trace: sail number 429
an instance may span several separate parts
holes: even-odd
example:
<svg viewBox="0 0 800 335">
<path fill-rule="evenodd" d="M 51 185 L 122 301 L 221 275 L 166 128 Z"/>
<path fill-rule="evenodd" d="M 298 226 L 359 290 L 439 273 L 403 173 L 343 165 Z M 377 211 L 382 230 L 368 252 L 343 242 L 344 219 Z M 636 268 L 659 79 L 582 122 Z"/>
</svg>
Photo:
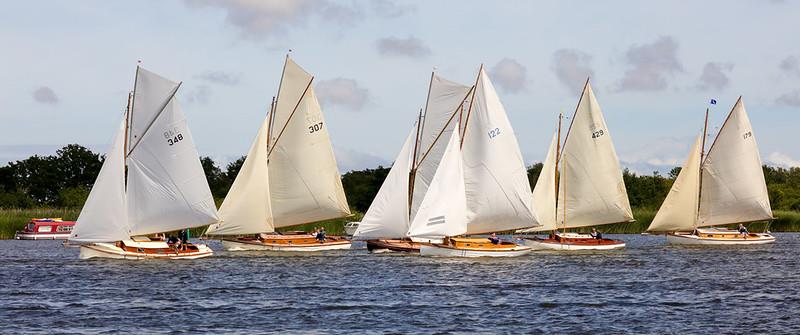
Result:
<svg viewBox="0 0 800 335">
<path fill-rule="evenodd" d="M 309 131 L 309 133 L 314 133 L 319 131 L 322 130 L 323 126 L 323 122 L 319 122 L 308 127 Z"/>
<path fill-rule="evenodd" d="M 602 130 L 592 131 L 592 138 L 598 138 L 604 135 L 604 131 Z"/>
</svg>

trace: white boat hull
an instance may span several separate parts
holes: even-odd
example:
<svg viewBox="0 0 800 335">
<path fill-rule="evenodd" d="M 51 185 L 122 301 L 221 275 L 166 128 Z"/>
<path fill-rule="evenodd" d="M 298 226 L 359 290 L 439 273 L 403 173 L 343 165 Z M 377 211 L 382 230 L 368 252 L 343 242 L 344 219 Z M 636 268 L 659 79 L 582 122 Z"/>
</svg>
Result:
<svg viewBox="0 0 800 335">
<path fill-rule="evenodd" d="M 524 246 L 519 246 L 500 251 L 489 251 L 455 248 L 440 246 L 433 244 L 424 244 L 420 246 L 420 255 L 424 256 L 443 257 L 516 257 L 525 255 L 531 252 L 531 248 Z"/>
<path fill-rule="evenodd" d="M 42 234 L 36 233 L 16 232 L 15 235 L 15 239 L 20 240 L 55 240 L 57 239 L 64 240 L 69 239 L 70 233 L 58 234 Z"/>
<path fill-rule="evenodd" d="M 667 242 L 671 244 L 682 245 L 753 245 L 773 243 L 775 241 L 775 237 L 769 234 L 763 233 L 756 233 L 757 237 L 739 238 L 731 239 L 733 238 L 716 238 L 702 237 L 692 234 L 673 233 L 673 234 L 666 234 Z"/>
<path fill-rule="evenodd" d="M 227 251 L 273 251 L 296 252 L 311 252 L 337 250 L 346 250 L 351 248 L 351 244 L 348 240 L 347 243 L 315 244 L 293 245 L 289 246 L 285 245 L 267 244 L 253 241 L 249 242 L 237 241 L 223 239 L 221 242 Z"/>
<path fill-rule="evenodd" d="M 100 258 L 119 259 L 129 259 L 133 260 L 144 259 L 196 259 L 212 256 L 214 251 L 207 246 L 202 244 L 195 244 L 199 250 L 195 252 L 182 252 L 160 253 L 156 254 L 143 252 L 133 252 L 124 250 L 112 243 L 94 243 L 88 244 L 80 245 L 80 259 Z"/>
<path fill-rule="evenodd" d="M 611 250 L 622 249 L 626 247 L 626 243 L 619 241 L 615 241 L 618 243 L 597 245 L 589 245 L 569 243 L 563 243 L 525 238 L 522 243 L 535 251 L 553 250 L 566 251 L 578 251 L 601 250 Z"/>
</svg>

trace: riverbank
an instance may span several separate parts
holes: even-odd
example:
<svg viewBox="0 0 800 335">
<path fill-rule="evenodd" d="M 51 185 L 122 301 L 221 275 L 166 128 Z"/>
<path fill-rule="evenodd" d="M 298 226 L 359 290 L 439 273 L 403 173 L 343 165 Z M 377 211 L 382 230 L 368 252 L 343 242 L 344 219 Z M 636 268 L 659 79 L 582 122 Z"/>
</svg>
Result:
<svg viewBox="0 0 800 335">
<path fill-rule="evenodd" d="M 76 220 L 81 210 L 73 208 L 37 208 L 35 209 L 0 209 L 0 239 L 12 239 L 16 230 L 22 230 L 31 218 L 59 217 L 65 220 Z M 629 223 L 621 223 L 598 227 L 602 232 L 618 234 L 637 234 L 645 231 L 656 214 L 657 210 L 644 208 L 637 208 L 633 210 L 636 221 Z M 344 235 L 344 226 L 347 222 L 360 220 L 363 214 L 355 212 L 353 217 L 326 221 L 279 229 L 279 231 L 311 231 L 318 227 L 324 227 L 329 235 Z M 800 232 L 800 212 L 793 211 L 775 210 L 774 214 L 776 219 L 769 224 L 769 230 L 775 232 Z M 765 230 L 767 223 L 753 223 L 747 225 L 751 231 L 758 232 Z M 191 236 L 197 236 L 203 232 L 204 228 L 191 229 Z M 583 230 L 589 231 L 589 227 Z"/>
</svg>

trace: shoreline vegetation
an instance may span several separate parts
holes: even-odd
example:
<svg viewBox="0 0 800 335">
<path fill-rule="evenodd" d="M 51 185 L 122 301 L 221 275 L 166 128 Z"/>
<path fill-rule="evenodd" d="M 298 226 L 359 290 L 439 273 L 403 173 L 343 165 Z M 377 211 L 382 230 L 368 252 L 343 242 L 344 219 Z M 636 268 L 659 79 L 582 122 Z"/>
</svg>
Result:
<svg viewBox="0 0 800 335">
<path fill-rule="evenodd" d="M 0 239 L 13 239 L 16 230 L 22 230 L 31 218 L 60 218 L 70 221 L 76 220 L 80 210 L 76 208 L 35 208 L 31 209 L 0 209 Z M 767 230 L 774 232 L 800 232 L 800 211 L 774 210 L 776 219 L 770 222 L 761 222 L 751 223 L 747 225 L 751 232 L 760 232 Z M 637 221 L 628 223 L 620 223 L 596 226 L 598 230 L 606 234 L 638 234 L 644 232 L 658 210 L 643 208 L 633 208 L 634 216 Z M 280 232 L 297 231 L 311 231 L 318 227 L 324 227 L 329 235 L 344 235 L 344 226 L 347 222 L 358 221 L 363 217 L 363 213 L 357 212 L 351 217 L 318 222 L 278 229 Z M 190 236 L 198 237 L 205 231 L 205 227 L 190 229 Z M 591 230 L 591 226 L 579 229 L 570 229 L 569 231 L 587 232 Z M 729 227 L 734 229 L 736 224 Z M 505 232 L 509 235 L 513 232 Z"/>
<path fill-rule="evenodd" d="M 9 239 L 32 218 L 57 217 L 72 221 L 76 220 L 103 163 L 104 157 L 80 145 L 69 144 L 50 156 L 35 156 L 0 166 L 0 239 Z M 641 233 L 648 227 L 680 171 L 680 167 L 675 167 L 665 177 L 655 170 L 652 174 L 638 174 L 627 169 L 623 170 L 623 178 L 636 222 L 596 226 L 602 233 Z M 775 232 L 800 232 L 800 167 L 788 168 L 762 166 L 775 219 L 769 223 L 756 223 L 748 224 L 749 229 L 754 232 L 769 230 Z M 342 175 L 342 183 L 353 216 L 278 229 L 280 231 L 310 231 L 323 226 L 330 235 L 344 235 L 343 225 L 347 222 L 361 220 L 381 186 L 389 171 L 388 167 L 379 166 L 375 168 L 347 172 Z M 212 194 L 219 206 L 226 196 L 244 161 L 244 156 L 221 167 L 209 157 L 201 157 L 201 162 Z M 528 168 L 528 179 L 532 190 L 542 169 L 542 163 L 537 163 Z M 200 236 L 206 228 L 196 228 L 189 231 L 192 237 Z M 591 226 L 570 231 L 589 231 Z"/>
</svg>

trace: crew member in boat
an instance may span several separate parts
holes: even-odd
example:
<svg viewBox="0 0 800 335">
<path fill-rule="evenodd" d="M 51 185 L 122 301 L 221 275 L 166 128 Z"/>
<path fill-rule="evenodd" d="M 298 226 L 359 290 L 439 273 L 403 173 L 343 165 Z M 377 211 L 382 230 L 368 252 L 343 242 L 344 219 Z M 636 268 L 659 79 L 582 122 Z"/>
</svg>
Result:
<svg viewBox="0 0 800 335">
<path fill-rule="evenodd" d="M 592 228 L 592 231 L 590 232 L 590 236 L 595 239 L 602 239 L 602 234 L 599 232 L 598 232 L 596 228 Z"/>
<path fill-rule="evenodd" d="M 489 238 L 488 238 L 491 243 L 496 245 L 500 244 L 500 239 L 494 232 L 492 233 L 491 234 Z"/>
<path fill-rule="evenodd" d="M 184 247 L 188 244 L 189 234 L 188 229 L 184 229 L 180 231 L 179 236 L 182 248 L 183 247 Z"/>
<path fill-rule="evenodd" d="M 324 227 L 321 227 L 317 233 L 316 235 L 316 239 L 321 243 L 324 243 L 326 238 L 326 232 Z"/>
<path fill-rule="evenodd" d="M 738 231 L 740 234 L 741 235 L 745 237 L 745 238 L 749 235 L 749 231 L 747 229 L 744 225 L 740 223 L 738 226 Z"/>
</svg>

